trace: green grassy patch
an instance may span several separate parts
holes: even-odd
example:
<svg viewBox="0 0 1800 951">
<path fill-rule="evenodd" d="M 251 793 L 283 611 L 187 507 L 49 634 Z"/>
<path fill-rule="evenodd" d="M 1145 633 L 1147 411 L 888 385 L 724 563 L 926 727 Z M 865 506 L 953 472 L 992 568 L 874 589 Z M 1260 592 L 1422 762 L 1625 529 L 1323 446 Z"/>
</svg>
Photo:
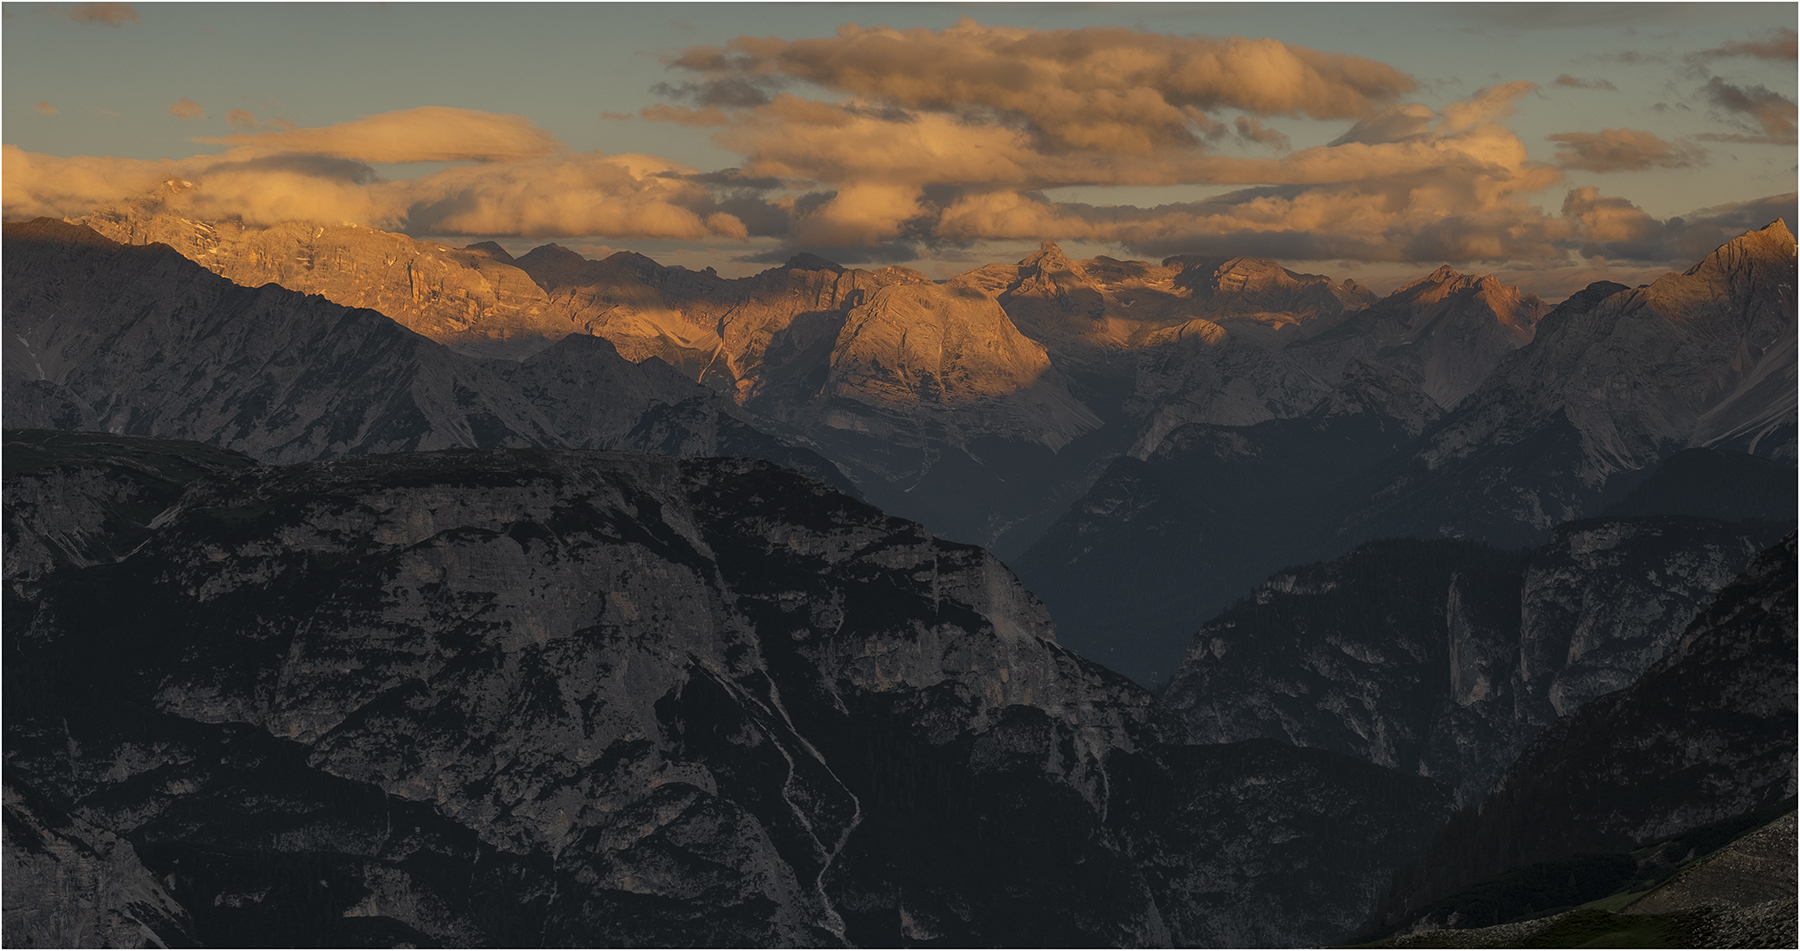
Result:
<svg viewBox="0 0 1800 951">
<path fill-rule="evenodd" d="M 1521 946 L 1535 948 L 1673 948 L 1694 947 L 1694 937 L 1675 915 L 1622 915 L 1595 908 L 1585 908 L 1572 913 L 1526 939 Z"/>
<path fill-rule="evenodd" d="M 1608 912 L 1618 912 L 1627 905 L 1649 893 L 1653 888 L 1645 888 L 1640 890 L 1630 891 L 1622 891 L 1606 897 L 1582 905 L 1580 909 L 1595 909 Z"/>
</svg>

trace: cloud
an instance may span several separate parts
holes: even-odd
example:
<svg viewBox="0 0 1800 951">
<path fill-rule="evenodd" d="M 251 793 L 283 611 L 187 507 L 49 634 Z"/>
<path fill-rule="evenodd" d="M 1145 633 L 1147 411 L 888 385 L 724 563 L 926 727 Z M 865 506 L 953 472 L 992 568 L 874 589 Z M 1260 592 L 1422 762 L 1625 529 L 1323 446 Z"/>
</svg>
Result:
<svg viewBox="0 0 1800 951">
<path fill-rule="evenodd" d="M 237 218 L 256 226 L 292 220 L 355 224 L 416 234 L 543 237 L 582 236 L 745 240 L 750 229 L 729 208 L 767 212 L 767 203 L 741 197 L 722 200 L 694 169 L 653 156 L 574 153 L 524 119 L 462 110 L 408 110 L 329 127 L 229 137 L 246 143 L 221 154 L 160 161 L 94 157 L 61 158 L 3 146 L 6 174 L 0 182 L 0 203 L 6 217 L 76 217 L 115 202 L 154 198 L 171 211 L 196 219 Z M 449 168 L 413 181 L 383 181 L 368 162 L 420 161 L 445 154 L 478 163 Z M 734 184 L 717 186 L 727 195 L 756 190 L 734 176 Z M 412 138 L 405 148 L 394 144 L 409 132 Z M 435 116 L 444 122 L 434 129 L 427 120 Z"/>
<path fill-rule="evenodd" d="M 37 112 L 47 115 L 54 115 L 59 113 L 58 109 L 47 101 L 40 101 L 35 103 L 33 107 Z"/>
<path fill-rule="evenodd" d="M 1690 168 L 1705 164 L 1705 151 L 1688 143 L 1665 141 L 1650 132 L 1625 129 L 1605 129 L 1598 133 L 1566 132 L 1551 135 L 1547 138 L 1558 143 L 1557 160 L 1561 167 L 1595 172 L 1638 171 L 1653 168 Z"/>
<path fill-rule="evenodd" d="M 1704 91 L 1712 103 L 1730 113 L 1746 117 L 1761 128 L 1762 135 L 1724 134 L 1705 134 L 1698 137 L 1710 141 L 1780 144 L 1791 145 L 1796 144 L 1796 102 L 1761 85 L 1742 87 L 1731 84 L 1716 76 L 1711 78 Z"/>
<path fill-rule="evenodd" d="M 1763 59 L 1793 61 L 1800 58 L 1800 34 L 1793 28 L 1779 28 L 1771 38 L 1726 43 L 1721 46 L 1696 53 L 1690 58 L 1698 60 L 1732 57 L 1749 57 Z"/>
<path fill-rule="evenodd" d="M 664 104 L 655 104 L 643 108 L 638 115 L 647 120 L 694 127 L 713 127 L 731 125 L 731 117 L 722 109 L 715 107 L 692 109 Z"/>
<path fill-rule="evenodd" d="M 669 90 L 700 105 L 727 108 L 760 107 L 777 101 L 771 90 L 801 82 L 899 109 L 1011 125 L 1024 129 L 1045 150 L 1102 148 L 1115 153 L 1146 154 L 1171 145 L 1194 144 L 1194 127 L 1217 121 L 1206 114 L 1228 108 L 1260 116 L 1285 115 L 1327 119 L 1360 118 L 1418 86 L 1409 74 L 1372 60 L 1311 50 L 1270 39 L 1179 37 L 1106 27 L 1046 31 L 984 26 L 966 18 L 947 30 L 841 27 L 834 37 L 788 41 L 741 36 L 722 47 L 690 47 L 671 62 L 671 67 L 699 75 L 700 81 Z"/>
<path fill-rule="evenodd" d="M 1330 143 L 1331 147 L 1353 143 L 1378 144 L 1397 142 L 1426 133 L 1436 117 L 1431 109 L 1419 103 L 1409 103 L 1389 108 L 1358 122 L 1346 133 Z"/>
<path fill-rule="evenodd" d="M 1555 85 L 1564 87 L 1584 89 L 1594 89 L 1612 91 L 1617 91 L 1617 87 L 1610 81 L 1603 79 L 1589 80 L 1561 73 L 1554 81 Z"/>
<path fill-rule="evenodd" d="M 1705 155 L 1694 145 L 1622 128 L 1557 135 L 1559 165 L 1538 161 L 1505 122 L 1536 84 L 1504 81 L 1436 109 L 1402 98 L 1417 84 L 1391 66 L 1262 40 L 1175 37 L 1118 29 L 1041 31 L 982 27 L 967 20 L 943 31 L 845 27 L 833 38 L 793 41 L 748 38 L 682 51 L 670 64 L 679 76 L 640 117 L 706 129 L 713 144 L 734 155 L 733 168 L 707 172 L 654 156 L 574 152 L 523 116 L 426 106 L 311 129 L 233 109 L 229 136 L 200 139 L 230 150 L 168 162 L 39 155 L 5 147 L 4 214 L 78 216 L 100 205 L 156 192 L 167 207 L 190 218 L 351 223 L 421 235 L 755 242 L 753 257 L 829 248 L 836 260 L 896 261 L 923 254 L 944 257 L 989 241 L 1076 240 L 1121 246 L 1133 254 L 1258 254 L 1294 261 L 1503 262 L 1514 268 L 1549 268 L 1605 258 L 1660 262 L 1762 207 L 1657 221 L 1626 199 L 1564 186 L 1566 168 L 1593 171 L 1688 167 Z M 1768 136 L 1793 133 L 1793 103 L 1774 92 L 1714 82 L 1716 106 Z M 1057 188 L 1207 186 L 1208 199 L 1147 207 L 1051 201 Z M 377 167 L 416 161 L 451 165 L 416 180 L 382 181 Z M 1284 134 L 1311 124 L 1308 139 L 1330 143 L 1294 150 Z M 1275 153 L 1226 146 L 1231 141 L 1274 147 Z"/>
<path fill-rule="evenodd" d="M 185 97 L 178 100 L 167 107 L 167 112 L 185 121 L 205 117 L 205 109 L 197 103 Z"/>
<path fill-rule="evenodd" d="M 1482 88 L 1472 98 L 1447 104 L 1442 113 L 1443 119 L 1449 129 L 1454 130 L 1471 127 L 1477 124 L 1511 116 L 1516 110 L 1517 99 L 1536 89 L 1537 84 L 1526 81 L 1515 81 Z"/>
<path fill-rule="evenodd" d="M 1214 154 L 1202 142 L 1172 143 L 1152 152 L 1056 146 L 1017 121 L 905 109 L 854 98 L 830 104 L 781 92 L 765 105 L 730 111 L 714 142 L 743 156 L 742 176 L 822 185 L 818 198 L 804 196 L 787 203 L 791 232 L 762 228 L 798 246 L 915 242 L 932 249 L 988 240 L 1072 239 L 1121 243 L 1138 254 L 1203 248 L 1296 258 L 1396 260 L 1466 260 L 1562 254 L 1563 221 L 1525 202 L 1524 196 L 1557 183 L 1562 174 L 1556 167 L 1532 161 L 1518 136 L 1497 123 L 1534 84 L 1509 83 L 1487 89 L 1438 113 L 1420 104 L 1400 104 L 1369 115 L 1332 144 L 1265 159 Z M 1051 203 L 1040 192 L 1062 186 L 1124 185 L 1149 186 L 1198 183 L 1248 187 L 1203 205 L 1166 205 L 1154 210 Z M 1269 140 L 1272 130 L 1247 116 L 1220 131 Z M 1262 251 L 1231 251 L 1233 244 Z"/>
<path fill-rule="evenodd" d="M 266 122 L 260 121 L 253 112 L 238 107 L 227 111 L 225 118 L 228 125 L 244 134 L 281 130 L 294 130 L 298 124 L 284 118 L 276 117 Z M 207 138 L 199 141 L 222 142 L 227 140 L 216 138 Z"/>
<path fill-rule="evenodd" d="M 549 236 L 602 235 L 693 239 L 721 237 L 741 240 L 749 236 L 743 222 L 726 213 L 699 213 L 688 205 L 704 205 L 705 189 L 682 180 L 692 169 L 652 156 L 584 153 L 449 169 L 416 182 L 392 183 L 406 202 L 406 226 L 416 232 L 443 234 Z"/>
<path fill-rule="evenodd" d="M 1234 122 L 1234 128 L 1239 138 L 1246 142 L 1270 146 L 1281 152 L 1291 151 L 1291 143 L 1289 137 L 1280 131 L 1268 127 L 1255 118 L 1239 115 Z"/>
<path fill-rule="evenodd" d="M 195 141 L 248 147 L 261 152 L 292 152 L 322 155 L 374 163 L 485 161 L 511 161 L 541 157 L 560 147 L 555 138 L 523 117 L 456 108 L 428 106 L 376 115 L 320 128 L 288 128 L 282 131 L 250 132 Z M 226 118 L 238 129 L 256 128 L 254 114 L 234 109 Z"/>
<path fill-rule="evenodd" d="M 1779 217 L 1793 227 L 1796 221 L 1796 192 L 1702 209 L 1661 222 L 1626 199 L 1602 196 L 1597 189 L 1590 186 L 1571 190 L 1564 201 L 1563 215 L 1571 224 L 1577 251 L 1585 257 L 1678 263 L 1697 261 L 1745 231 L 1761 229 Z"/>
<path fill-rule="evenodd" d="M 112 2 L 77 4 L 68 10 L 67 15 L 73 22 L 102 24 L 116 27 L 129 22 L 133 23 L 141 21 L 139 15 L 130 4 Z"/>
</svg>

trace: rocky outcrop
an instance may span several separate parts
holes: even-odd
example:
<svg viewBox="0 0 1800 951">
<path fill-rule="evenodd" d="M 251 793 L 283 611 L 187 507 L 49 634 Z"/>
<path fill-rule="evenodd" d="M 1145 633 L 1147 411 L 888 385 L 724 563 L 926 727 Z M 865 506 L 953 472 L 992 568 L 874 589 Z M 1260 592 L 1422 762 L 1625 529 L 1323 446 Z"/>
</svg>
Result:
<svg viewBox="0 0 1800 951">
<path fill-rule="evenodd" d="M 1261 584 L 1251 597 L 1200 628 L 1164 701 L 1183 715 L 1199 743 L 1266 737 L 1352 755 L 1383 766 L 1438 779 L 1455 788 L 1461 803 L 1476 802 L 1542 728 L 1605 694 L 1630 686 L 1675 648 L 1689 624 L 1781 529 L 1662 517 L 1581 522 L 1560 528 L 1550 544 L 1523 557 L 1444 540 L 1375 542 L 1333 562 L 1288 570 Z"/>
<path fill-rule="evenodd" d="M 1673 650 L 1626 690 L 1614 692 L 1563 718 L 1512 766 L 1491 799 L 1496 823 L 1537 802 L 1555 801 L 1560 821 L 1516 846 L 1520 855 L 1581 847 L 1585 843 L 1644 841 L 1794 796 L 1795 628 L 1795 544 L 1791 534 L 1786 541 L 1764 553 L 1688 627 Z M 1568 839 L 1552 838 L 1565 830 Z"/>
<path fill-rule="evenodd" d="M 1072 261 L 1055 244 L 1048 244 L 1016 265 L 989 265 L 963 276 L 997 297 L 1023 331 L 1046 346 L 1057 363 L 1072 368 L 1092 367 L 1108 352 L 1143 347 L 1150 336 L 1198 319 L 1214 321 L 1240 317 L 1273 328 L 1307 326 L 1315 332 L 1372 303 L 1376 296 L 1351 282 L 1337 283 L 1323 276 L 1295 273 L 1267 259 L 1172 257 L 1158 265 L 1100 257 L 1083 262 Z"/>
<path fill-rule="evenodd" d="M 1010 945 L 1318 942 L 1347 934 L 1363 913 L 1364 889 L 1416 854 L 1449 803 L 1436 784 L 1325 754 L 1271 744 L 1185 748 L 1148 694 L 1057 646 L 1044 608 L 985 551 L 942 541 L 811 480 L 761 462 L 522 450 L 371 456 L 197 477 L 122 560 L 52 570 L 29 612 L 5 612 L 8 781 L 28 783 L 52 807 L 126 843 L 208 945 L 279 932 L 303 944 L 888 944 L 927 940 Z"/>
</svg>

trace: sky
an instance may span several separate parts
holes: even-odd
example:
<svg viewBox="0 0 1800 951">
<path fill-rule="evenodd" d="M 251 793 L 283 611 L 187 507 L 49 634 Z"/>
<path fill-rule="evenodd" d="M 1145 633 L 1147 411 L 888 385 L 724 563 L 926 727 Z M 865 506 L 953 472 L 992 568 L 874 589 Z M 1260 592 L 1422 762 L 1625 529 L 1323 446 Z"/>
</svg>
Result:
<svg viewBox="0 0 1800 951">
<path fill-rule="evenodd" d="M 1780 217 L 1796 223 L 1796 4 L 1304 4 L 861 4 L 7 3 L 0 7 L 0 199 L 6 219 L 78 216 L 179 180 L 193 184 L 169 201 L 188 217 L 357 224 L 453 243 L 496 240 L 516 253 L 551 240 L 594 257 L 629 248 L 668 264 L 750 274 L 806 249 L 849 265 L 905 264 L 940 279 L 987 262 L 1016 260 L 1050 239 L 1074 256 L 1251 255 L 1385 289 L 1444 264 L 1513 281 L 1554 300 L 1602 277 L 1636 284 L 1689 265 L 1727 239 Z"/>
</svg>

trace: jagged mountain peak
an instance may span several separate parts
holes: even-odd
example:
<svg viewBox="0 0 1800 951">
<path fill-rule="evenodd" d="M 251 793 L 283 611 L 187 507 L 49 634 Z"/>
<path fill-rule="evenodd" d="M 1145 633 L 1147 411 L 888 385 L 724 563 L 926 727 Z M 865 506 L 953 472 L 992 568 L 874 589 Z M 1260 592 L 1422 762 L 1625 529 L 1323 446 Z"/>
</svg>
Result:
<svg viewBox="0 0 1800 951">
<path fill-rule="evenodd" d="M 1237 257 L 1228 260 L 1216 268 L 1213 273 L 1214 282 L 1222 290 L 1241 290 L 1258 289 L 1288 284 L 1301 284 L 1323 279 L 1316 275 L 1298 275 L 1270 259 Z"/>
<path fill-rule="evenodd" d="M 57 243 L 102 248 L 111 248 L 122 246 L 89 227 L 48 217 L 41 217 L 25 222 L 9 222 L 4 225 L 4 236 L 7 241 L 51 241 Z"/>
<path fill-rule="evenodd" d="M 1019 264 L 1021 268 L 1031 267 L 1047 273 L 1061 271 L 1066 271 L 1081 274 L 1082 270 L 1079 264 L 1068 257 L 1053 240 L 1045 240 L 1038 251 L 1021 260 Z"/>
<path fill-rule="evenodd" d="M 1754 266 L 1756 262 L 1766 262 L 1778 266 L 1793 269 L 1797 251 L 1796 240 L 1783 219 L 1778 218 L 1763 229 L 1747 232 L 1721 246 L 1687 271 L 1683 276 L 1695 276 L 1730 273 Z"/>
<path fill-rule="evenodd" d="M 508 264 L 513 264 L 515 260 L 512 255 L 496 242 L 490 241 L 484 241 L 471 244 L 465 246 L 464 250 L 480 252 L 485 254 L 497 261 Z"/>
<path fill-rule="evenodd" d="M 847 269 L 843 266 L 823 257 L 807 252 L 800 252 L 791 257 L 781 268 L 791 270 L 820 271 L 830 271 L 842 273 Z"/>
<path fill-rule="evenodd" d="M 551 242 L 533 248 L 524 255 L 520 256 L 519 260 L 587 260 L 584 256 L 559 244 Z"/>
<path fill-rule="evenodd" d="M 1405 283 L 1396 288 L 1387 296 L 1391 299 L 1406 296 L 1416 297 L 1429 295 L 1439 297 L 1473 285 L 1483 278 L 1463 274 L 1449 265 L 1443 265 L 1428 274 Z"/>
</svg>

